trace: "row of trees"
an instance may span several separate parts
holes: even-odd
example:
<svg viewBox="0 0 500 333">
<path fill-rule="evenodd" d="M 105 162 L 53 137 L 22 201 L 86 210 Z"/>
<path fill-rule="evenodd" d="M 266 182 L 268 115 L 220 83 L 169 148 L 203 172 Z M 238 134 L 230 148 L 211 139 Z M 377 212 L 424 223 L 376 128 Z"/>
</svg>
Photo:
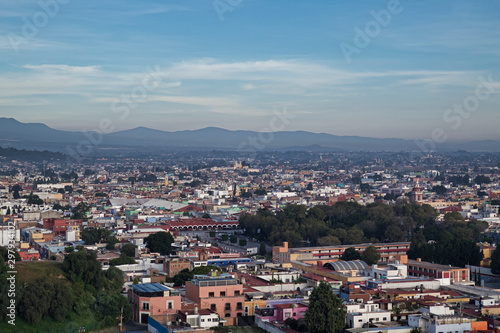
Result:
<svg viewBox="0 0 500 333">
<path fill-rule="evenodd" d="M 467 264 L 478 265 L 482 259 L 482 253 L 476 243 L 480 241 L 487 226 L 484 222 L 474 221 L 466 223 L 462 216 L 456 212 L 445 213 L 444 222 L 436 223 L 438 212 L 429 205 L 406 204 L 390 205 L 379 203 L 363 206 L 355 202 L 341 202 L 331 206 L 316 206 L 309 209 L 301 205 L 290 205 L 275 213 L 265 209 L 259 210 L 256 215 L 245 214 L 240 217 L 240 224 L 247 236 L 279 246 L 284 241 L 288 241 L 290 246 L 351 244 L 406 241 L 411 240 L 411 246 L 408 254 L 411 259 L 420 258 L 427 261 L 463 267 Z M 439 255 L 446 252 L 447 256 Z"/>
<path fill-rule="evenodd" d="M 284 241 L 288 241 L 290 246 L 313 245 L 325 245 L 354 244 L 366 242 L 394 242 L 407 240 L 418 228 L 431 226 L 435 224 L 435 219 L 438 215 L 437 211 L 430 206 L 426 205 L 406 204 L 391 206 L 380 203 L 376 203 L 364 206 L 354 202 L 341 202 L 332 206 L 322 205 L 313 207 L 309 209 L 302 205 L 290 205 L 275 214 L 266 209 L 261 209 L 255 215 L 245 214 L 240 217 L 240 226 L 244 229 L 247 236 L 276 245 L 280 244 Z"/>
<path fill-rule="evenodd" d="M 447 219 L 445 215 L 445 221 L 439 224 L 435 223 L 425 228 L 417 230 L 413 235 L 408 256 L 413 259 L 420 258 L 425 261 L 434 262 L 441 264 L 463 267 L 467 264 L 474 265 L 479 265 L 483 257 L 483 253 L 477 244 L 483 237 L 482 233 L 485 231 L 488 225 L 484 222 L 476 221 L 465 223 L 461 217 L 459 218 L 454 214 L 450 214 Z M 446 255 L 441 255 L 446 252 Z"/>
</svg>

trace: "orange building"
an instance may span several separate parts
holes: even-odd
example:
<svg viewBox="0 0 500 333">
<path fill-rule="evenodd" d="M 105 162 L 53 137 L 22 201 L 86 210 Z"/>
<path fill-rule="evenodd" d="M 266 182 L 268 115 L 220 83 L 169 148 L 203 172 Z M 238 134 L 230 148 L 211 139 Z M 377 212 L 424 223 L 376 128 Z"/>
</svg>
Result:
<svg viewBox="0 0 500 333">
<path fill-rule="evenodd" d="M 431 263 L 423 261 L 422 262 L 420 258 L 416 260 L 408 260 L 408 274 L 412 276 L 420 277 L 435 278 L 439 279 L 444 278 L 450 278 L 452 282 L 470 281 L 470 272 L 469 268 L 463 268 Z"/>
<path fill-rule="evenodd" d="M 243 315 L 245 302 L 243 292 L 243 286 L 235 277 L 230 274 L 221 274 L 218 272 L 213 272 L 209 275 L 195 275 L 192 281 L 186 283 L 186 297 L 195 302 L 201 310 L 207 308 L 214 312 L 218 313 L 220 317 L 220 322 L 226 325 L 236 325 L 236 318 Z"/>
<path fill-rule="evenodd" d="M 164 270 L 167 274 L 169 277 L 173 277 L 185 269 L 191 269 L 191 261 L 186 259 L 174 258 L 170 260 L 166 260 L 164 263 Z"/>
<path fill-rule="evenodd" d="M 397 260 L 399 260 L 406 255 L 411 242 L 378 243 L 371 243 L 347 245 L 339 245 L 295 248 L 288 248 L 288 243 L 284 242 L 282 247 L 277 246 L 273 247 L 273 263 L 289 263 L 292 261 L 300 261 L 315 264 L 319 261 L 327 262 L 339 260 L 346 249 L 353 246 L 358 252 L 362 253 L 368 246 L 375 246 L 381 257 L 379 262 L 387 262 Z"/>
</svg>

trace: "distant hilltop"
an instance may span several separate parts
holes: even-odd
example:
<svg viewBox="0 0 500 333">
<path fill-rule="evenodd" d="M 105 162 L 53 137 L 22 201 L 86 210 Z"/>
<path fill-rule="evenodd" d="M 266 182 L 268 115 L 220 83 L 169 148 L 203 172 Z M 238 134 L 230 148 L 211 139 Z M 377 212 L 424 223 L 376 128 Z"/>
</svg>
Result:
<svg viewBox="0 0 500 333">
<path fill-rule="evenodd" d="M 68 153 L 79 150 L 88 151 L 93 149 L 112 148 L 145 149 L 178 149 L 189 150 L 204 149 L 237 150 L 250 153 L 266 150 L 317 151 L 410 151 L 428 154 L 431 150 L 442 151 L 454 151 L 458 150 L 477 151 L 500 151 L 500 141 L 491 141 L 447 142 L 432 145 L 427 142 L 392 138 L 376 138 L 353 136 L 339 136 L 330 134 L 299 131 L 260 132 L 240 130 L 230 130 L 214 127 L 209 127 L 201 129 L 170 132 L 141 127 L 107 134 L 96 132 L 83 132 L 56 130 L 42 123 L 23 123 L 11 118 L 2 117 L 0 121 L 0 146 L 24 149 L 32 149 L 58 151 Z"/>
</svg>

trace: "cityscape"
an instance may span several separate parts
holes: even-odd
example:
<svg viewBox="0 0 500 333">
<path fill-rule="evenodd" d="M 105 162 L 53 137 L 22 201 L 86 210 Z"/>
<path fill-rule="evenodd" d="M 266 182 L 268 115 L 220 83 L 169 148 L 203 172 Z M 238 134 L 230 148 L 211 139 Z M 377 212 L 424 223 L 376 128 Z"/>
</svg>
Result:
<svg viewBox="0 0 500 333">
<path fill-rule="evenodd" d="M 0 238 L 0 333 L 146 332 L 151 333 L 283 333 L 500 333 L 500 71 L 498 56 L 500 52 L 500 2 L 395 0 L 343 2 L 279 0 L 131 1 L 7 0 L 0 10 Z"/>
</svg>

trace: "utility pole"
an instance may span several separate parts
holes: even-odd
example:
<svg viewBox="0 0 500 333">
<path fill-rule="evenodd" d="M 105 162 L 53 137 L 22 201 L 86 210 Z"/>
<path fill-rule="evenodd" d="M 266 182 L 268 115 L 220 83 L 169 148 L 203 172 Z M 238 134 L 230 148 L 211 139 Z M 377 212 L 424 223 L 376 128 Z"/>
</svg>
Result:
<svg viewBox="0 0 500 333">
<path fill-rule="evenodd" d="M 121 312 L 119 317 L 116 318 L 119 319 L 120 319 L 119 330 L 119 332 L 122 332 L 123 326 L 123 307 L 121 307 Z"/>
</svg>

